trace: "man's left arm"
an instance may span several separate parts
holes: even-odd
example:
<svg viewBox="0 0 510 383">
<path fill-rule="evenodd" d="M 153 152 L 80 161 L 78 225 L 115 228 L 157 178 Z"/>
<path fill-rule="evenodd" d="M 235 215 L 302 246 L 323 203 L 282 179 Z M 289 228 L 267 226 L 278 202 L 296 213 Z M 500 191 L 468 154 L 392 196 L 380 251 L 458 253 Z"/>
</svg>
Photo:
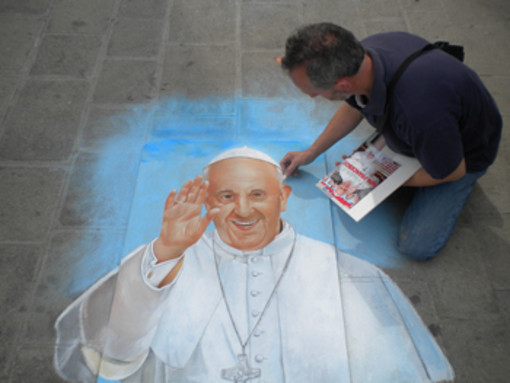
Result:
<svg viewBox="0 0 510 383">
<path fill-rule="evenodd" d="M 424 170 L 426 169 L 420 168 L 403 186 L 419 187 L 432 186 L 440 184 L 446 182 L 455 181 L 463 177 L 466 173 L 466 167 L 465 160 L 466 159 L 462 158 L 461 162 L 455 170 L 447 176 L 441 179 L 434 178 L 429 174 Z"/>
</svg>

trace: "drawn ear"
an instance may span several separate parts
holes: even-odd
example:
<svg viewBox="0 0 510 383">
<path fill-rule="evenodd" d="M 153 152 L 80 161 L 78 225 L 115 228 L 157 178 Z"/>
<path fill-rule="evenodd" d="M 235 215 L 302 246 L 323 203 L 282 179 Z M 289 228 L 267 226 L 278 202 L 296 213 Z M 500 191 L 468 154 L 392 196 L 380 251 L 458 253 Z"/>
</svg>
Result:
<svg viewBox="0 0 510 383">
<path fill-rule="evenodd" d="M 208 184 L 207 193 L 205 197 L 204 204 L 204 205 L 207 211 L 209 211 L 214 207 L 212 203 L 211 202 L 211 198 L 212 198 L 210 194 L 209 193 L 210 186 Z"/>
<path fill-rule="evenodd" d="M 288 198 L 290 195 L 292 190 L 291 186 L 285 184 L 281 186 L 281 206 L 280 211 L 282 212 L 286 211 L 286 207 Z"/>
<path fill-rule="evenodd" d="M 208 194 L 204 202 L 204 205 L 207 211 L 209 211 L 214 208 L 214 204 L 212 203 L 211 202 L 211 198 Z"/>
</svg>

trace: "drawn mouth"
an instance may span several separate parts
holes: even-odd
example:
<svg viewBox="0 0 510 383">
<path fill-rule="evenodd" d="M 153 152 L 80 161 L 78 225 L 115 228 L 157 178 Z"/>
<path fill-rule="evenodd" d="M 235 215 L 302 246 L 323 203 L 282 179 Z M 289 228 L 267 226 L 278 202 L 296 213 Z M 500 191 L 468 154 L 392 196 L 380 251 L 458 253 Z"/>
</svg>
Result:
<svg viewBox="0 0 510 383">
<path fill-rule="evenodd" d="M 259 220 L 254 220 L 250 221 L 232 221 L 236 227 L 237 227 L 243 230 L 246 230 L 250 228 L 255 225 L 258 221 Z"/>
</svg>

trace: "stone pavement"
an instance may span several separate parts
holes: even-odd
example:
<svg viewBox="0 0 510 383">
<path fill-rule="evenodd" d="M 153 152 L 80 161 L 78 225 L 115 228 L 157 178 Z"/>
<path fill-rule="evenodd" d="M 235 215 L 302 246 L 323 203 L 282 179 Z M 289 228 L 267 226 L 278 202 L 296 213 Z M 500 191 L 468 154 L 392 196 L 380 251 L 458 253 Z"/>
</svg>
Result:
<svg viewBox="0 0 510 383">
<path fill-rule="evenodd" d="M 1 317 L 0 382 L 61 382 L 52 367 L 54 337 L 53 324 L 57 316 L 86 285 L 70 277 L 70 265 L 77 265 L 99 275 L 117 263 L 88 265 L 86 256 L 122 247 L 129 213 L 129 199 L 135 187 L 139 151 L 143 144 L 157 137 L 162 116 L 140 112 L 167 98 L 195 100 L 204 114 L 212 113 L 227 136 L 236 134 L 235 124 L 243 121 L 231 100 L 291 98 L 331 110 L 329 102 L 304 99 L 273 62 L 281 53 L 286 36 L 301 23 L 332 21 L 353 31 L 359 39 L 380 31 L 405 30 L 432 40 L 444 39 L 465 46 L 466 64 L 476 70 L 493 94 L 506 122 L 510 117 L 510 77 L 508 73 L 510 54 L 510 3 L 506 0 L 244 0 L 0 0 L 0 300 L 3 311 Z M 475 188 L 451 240 L 437 259 L 426 263 L 403 262 L 401 267 L 386 270 L 407 294 L 444 349 L 456 373 L 458 382 L 489 383 L 510 381 L 510 219 L 509 134 L 505 129 L 498 159 Z M 181 132 L 179 123 L 171 138 L 207 137 L 206 130 Z M 118 166 L 98 175 L 97 164 L 109 157 Z M 127 110 L 131 119 L 141 116 L 143 129 L 135 129 L 122 118 Z M 97 197 L 97 190 L 104 181 L 112 188 L 109 198 Z M 114 150 L 108 144 L 112 137 L 119 143 Z M 175 103 L 173 108 L 187 108 L 186 103 Z"/>
</svg>

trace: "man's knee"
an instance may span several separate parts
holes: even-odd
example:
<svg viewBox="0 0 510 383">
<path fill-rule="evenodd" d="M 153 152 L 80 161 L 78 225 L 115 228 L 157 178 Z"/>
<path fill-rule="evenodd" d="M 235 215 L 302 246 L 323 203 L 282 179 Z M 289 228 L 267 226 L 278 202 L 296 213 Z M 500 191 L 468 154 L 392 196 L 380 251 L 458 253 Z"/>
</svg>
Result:
<svg viewBox="0 0 510 383">
<path fill-rule="evenodd" d="M 419 261 L 426 261 L 436 256 L 441 249 L 444 245 L 444 243 L 440 243 L 423 237 L 417 238 L 410 236 L 409 237 L 409 233 L 400 233 L 399 237 L 397 241 L 397 248 L 400 253 L 411 259 Z"/>
</svg>

